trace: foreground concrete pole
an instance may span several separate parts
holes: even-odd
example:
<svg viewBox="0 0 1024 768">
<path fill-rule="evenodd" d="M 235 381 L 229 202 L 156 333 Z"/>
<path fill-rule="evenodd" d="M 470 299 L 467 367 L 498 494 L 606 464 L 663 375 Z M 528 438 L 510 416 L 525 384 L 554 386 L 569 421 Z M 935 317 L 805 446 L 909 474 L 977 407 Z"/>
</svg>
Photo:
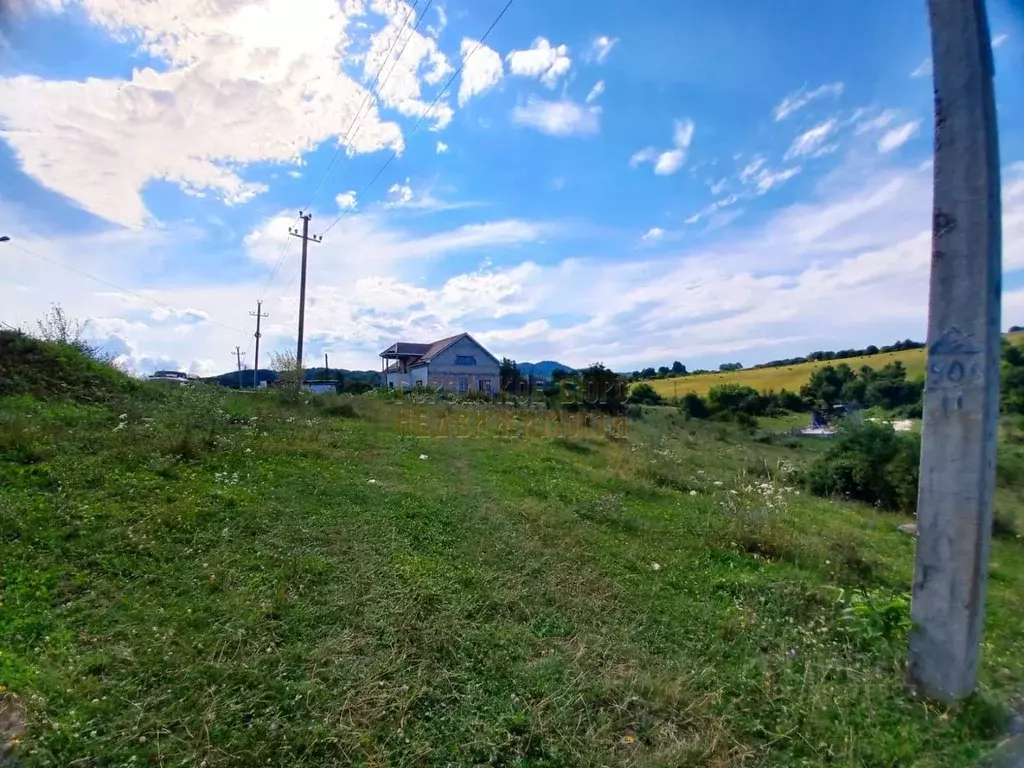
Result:
<svg viewBox="0 0 1024 768">
<path fill-rule="evenodd" d="M 983 0 L 929 0 L 935 92 L 934 206 L 928 337 L 928 355 L 918 507 L 918 534 L 911 614 L 914 624 L 910 639 L 908 674 L 911 683 L 920 693 L 949 703 L 971 692 L 975 683 L 983 622 L 993 500 L 1000 361 L 1001 227 L 998 150 L 990 38 Z"/>
</svg>

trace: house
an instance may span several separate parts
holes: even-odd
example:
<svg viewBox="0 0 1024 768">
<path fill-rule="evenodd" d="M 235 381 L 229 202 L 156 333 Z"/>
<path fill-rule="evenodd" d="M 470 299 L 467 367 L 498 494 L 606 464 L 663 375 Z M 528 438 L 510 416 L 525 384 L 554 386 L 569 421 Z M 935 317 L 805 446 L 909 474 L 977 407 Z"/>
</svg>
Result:
<svg viewBox="0 0 1024 768">
<path fill-rule="evenodd" d="M 418 386 L 462 392 L 498 393 L 500 389 L 500 361 L 466 332 L 431 343 L 396 342 L 379 354 L 382 359 L 382 379 L 386 387 L 392 389 L 409 388 Z"/>
</svg>

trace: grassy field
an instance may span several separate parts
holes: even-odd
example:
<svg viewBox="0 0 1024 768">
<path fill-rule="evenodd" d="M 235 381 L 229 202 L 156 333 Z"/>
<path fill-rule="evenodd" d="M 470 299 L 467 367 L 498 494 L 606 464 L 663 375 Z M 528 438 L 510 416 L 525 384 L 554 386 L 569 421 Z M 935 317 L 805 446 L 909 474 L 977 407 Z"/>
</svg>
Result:
<svg viewBox="0 0 1024 768">
<path fill-rule="evenodd" d="M 906 518 L 800 493 L 800 472 L 824 444 L 753 434 L 730 425 L 685 421 L 670 409 L 652 409 L 627 425 L 538 422 L 522 412 L 329 396 L 306 403 L 199 387 L 159 392 L 145 388 L 105 403 L 77 404 L 22 397 L 0 398 L 0 726 L 24 766 L 336 766 L 970 765 L 993 748 L 1024 679 L 1024 542 L 1014 537 L 994 541 L 980 693 L 954 712 L 906 696 L 903 664 L 914 541 L 895 529 Z M 1009 430 L 1000 459 L 999 504 L 1020 517 L 1024 438 Z"/>
<path fill-rule="evenodd" d="M 781 367 L 754 369 L 653 380 L 649 382 L 662 397 L 679 397 L 691 391 L 705 397 L 712 387 L 726 383 L 736 383 L 752 387 L 762 392 L 787 390 L 797 392 L 808 380 L 813 371 L 826 365 L 849 364 L 855 371 L 864 365 L 874 368 L 880 368 L 893 361 L 900 361 L 906 369 L 908 379 L 920 378 L 924 376 L 926 361 L 924 348 L 832 361 L 811 362 Z M 1024 332 L 1007 335 L 1015 344 L 1024 344 Z"/>
</svg>

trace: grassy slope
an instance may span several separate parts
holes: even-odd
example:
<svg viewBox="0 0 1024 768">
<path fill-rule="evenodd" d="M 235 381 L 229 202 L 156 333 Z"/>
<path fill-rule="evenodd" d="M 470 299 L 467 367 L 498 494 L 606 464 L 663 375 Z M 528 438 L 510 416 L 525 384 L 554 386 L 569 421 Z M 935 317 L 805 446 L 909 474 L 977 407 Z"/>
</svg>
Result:
<svg viewBox="0 0 1024 768">
<path fill-rule="evenodd" d="M 3 547 L 0 680 L 26 709 L 29 727 L 19 751 L 26 765 L 136 764 L 229 766 L 428 765 L 968 765 L 991 746 L 998 719 L 984 700 L 1007 697 L 1024 683 L 1023 549 L 1019 540 L 995 541 L 982 679 L 986 697 L 951 715 L 904 697 L 904 630 L 886 633 L 873 614 L 841 613 L 858 584 L 881 606 L 907 593 L 914 541 L 894 531 L 901 519 L 858 506 L 798 495 L 782 477 L 814 456 L 821 443 L 761 444 L 723 425 L 685 423 L 669 411 L 632 424 L 629 441 L 608 440 L 598 428 L 568 440 L 404 437 L 395 426 L 403 412 L 417 422 L 424 410 L 358 398 L 361 419 L 336 418 L 309 406 L 281 406 L 265 394 L 229 396 L 199 388 L 169 391 L 111 409 L 0 399 L 0 440 L 22 450 L 0 454 L 0 543 Z M 237 416 L 258 416 L 244 426 L 221 418 L 225 408 Z"/>
<path fill-rule="evenodd" d="M 894 361 L 901 361 L 907 370 L 908 379 L 918 378 L 924 376 L 926 357 L 924 348 L 833 361 L 811 362 L 789 366 L 745 370 L 652 380 L 651 384 L 658 393 L 665 397 L 681 396 L 691 391 L 705 397 L 712 387 L 726 383 L 736 383 L 752 387 L 762 392 L 787 390 L 797 392 L 808 380 L 813 371 L 825 365 L 846 363 L 856 370 L 865 364 L 876 369 Z M 1024 344 L 1024 332 L 1007 335 L 1015 344 Z"/>
</svg>

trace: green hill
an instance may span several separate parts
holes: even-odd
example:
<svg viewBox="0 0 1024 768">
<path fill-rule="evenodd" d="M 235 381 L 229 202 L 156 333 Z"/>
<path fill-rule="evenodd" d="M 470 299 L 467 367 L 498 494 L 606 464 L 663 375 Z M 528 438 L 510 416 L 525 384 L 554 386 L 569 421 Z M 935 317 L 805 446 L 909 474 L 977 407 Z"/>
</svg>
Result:
<svg viewBox="0 0 1024 768">
<path fill-rule="evenodd" d="M 111 366 L 95 360 L 76 346 L 39 340 L 20 331 L 0 331 L 0 397 L 14 395 L 31 395 L 38 398 L 70 400 L 81 403 L 106 402 L 116 395 L 122 394 L 138 387 L 138 382 Z"/>
<path fill-rule="evenodd" d="M 1007 706 L 1024 686 L 1024 632 L 1019 606 L 1024 587 L 1024 550 L 1011 525 L 992 546 L 980 695 L 951 710 L 907 696 L 904 667 L 915 540 L 896 530 L 907 516 L 810 494 L 802 479 L 829 442 L 756 435 L 736 424 L 687 420 L 670 408 L 645 409 L 640 420 L 609 425 L 598 416 L 475 404 L 471 407 L 379 393 L 359 397 L 141 384 L 114 404 L 69 402 L 64 380 L 82 374 L 91 393 L 109 391 L 101 373 L 76 353 L 39 345 L 19 351 L 31 372 L 7 361 L 5 379 L 21 382 L 54 367 L 42 398 L 0 396 L 0 765 L 9 744 L 24 766 L 460 766 L 908 765 L 973 766 L 999 743 Z M 1019 433 L 1000 444 L 996 506 L 1021 523 L 1024 451 Z"/>
</svg>

